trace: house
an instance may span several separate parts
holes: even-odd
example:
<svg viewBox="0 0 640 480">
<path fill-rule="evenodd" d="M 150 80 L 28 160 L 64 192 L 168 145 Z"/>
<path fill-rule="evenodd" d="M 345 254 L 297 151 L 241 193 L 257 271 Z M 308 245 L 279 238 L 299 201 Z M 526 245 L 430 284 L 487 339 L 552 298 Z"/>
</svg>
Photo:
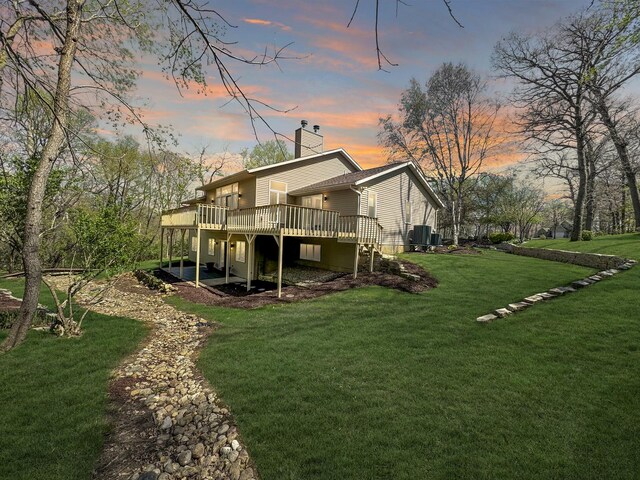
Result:
<svg viewBox="0 0 640 480">
<path fill-rule="evenodd" d="M 399 162 L 365 170 L 342 148 L 327 151 L 323 149 L 323 138 L 317 126 L 311 132 L 304 121 L 295 134 L 296 145 L 294 159 L 271 165 L 248 169 L 218 179 L 198 188 L 201 193 L 199 197 L 184 203 L 182 207 L 162 213 L 162 238 L 179 233 L 181 249 L 188 234 L 189 258 L 196 263 L 195 280 L 199 286 L 202 263 L 224 274 L 224 282 L 234 275 L 247 282 L 247 289 L 260 274 L 277 273 L 280 296 L 283 263 L 311 266 L 337 271 L 353 271 L 355 277 L 361 250 L 369 252 L 371 269 L 375 253 L 404 251 L 410 248 L 413 225 L 436 225 L 438 209 L 444 206 L 413 161 Z"/>
<path fill-rule="evenodd" d="M 570 237 L 573 227 L 571 223 L 567 221 L 563 221 L 554 228 L 550 229 L 550 237 L 555 239 L 558 238 L 566 238 Z"/>
</svg>

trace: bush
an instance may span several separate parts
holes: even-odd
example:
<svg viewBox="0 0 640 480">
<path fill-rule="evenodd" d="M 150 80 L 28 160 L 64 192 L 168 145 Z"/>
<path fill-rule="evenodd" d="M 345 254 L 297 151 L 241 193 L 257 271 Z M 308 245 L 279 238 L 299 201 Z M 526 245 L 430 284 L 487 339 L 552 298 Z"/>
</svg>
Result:
<svg viewBox="0 0 640 480">
<path fill-rule="evenodd" d="M 546 235 L 542 234 L 544 235 L 540 235 L 539 238 L 541 240 L 545 240 L 547 239 Z"/>
<path fill-rule="evenodd" d="M 583 230 L 581 234 L 581 237 L 582 241 L 591 241 L 593 237 L 593 235 L 592 231 L 588 230 Z"/>
<path fill-rule="evenodd" d="M 508 242 L 514 239 L 515 237 L 514 235 L 509 232 L 502 233 L 500 232 L 498 233 L 494 233 L 490 235 L 489 236 L 489 240 L 494 244 L 498 244 L 504 242 Z"/>
</svg>

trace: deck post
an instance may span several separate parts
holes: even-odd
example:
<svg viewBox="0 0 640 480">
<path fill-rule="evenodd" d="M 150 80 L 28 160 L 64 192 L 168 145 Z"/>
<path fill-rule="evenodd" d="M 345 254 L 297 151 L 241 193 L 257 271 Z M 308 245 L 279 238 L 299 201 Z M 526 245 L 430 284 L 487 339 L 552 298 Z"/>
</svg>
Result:
<svg viewBox="0 0 640 480">
<path fill-rule="evenodd" d="M 282 275 L 283 253 L 283 234 L 282 229 L 280 229 L 278 245 L 279 246 L 278 265 L 278 275 L 277 284 L 278 298 L 281 298 L 282 288 Z"/>
<path fill-rule="evenodd" d="M 181 233 L 180 252 L 180 268 L 179 273 L 180 279 L 184 279 L 184 245 L 185 229 L 181 229 Z"/>
<path fill-rule="evenodd" d="M 375 253 L 374 246 L 372 243 L 370 246 L 370 259 L 369 272 L 373 272 L 374 266 L 374 261 Z"/>
<path fill-rule="evenodd" d="M 354 267 L 353 278 L 356 279 L 357 277 L 358 268 L 359 254 L 359 245 L 360 244 L 356 243 L 355 244 Z"/>
<path fill-rule="evenodd" d="M 200 226 L 197 227 L 196 240 L 197 238 L 196 243 L 197 247 L 196 252 L 196 261 L 195 280 L 195 284 L 196 288 L 199 288 L 200 270 L 200 247 L 201 231 Z"/>
<path fill-rule="evenodd" d="M 250 291 L 251 287 L 251 283 L 253 271 L 253 259 L 254 257 L 253 252 L 253 248 L 255 244 L 255 240 L 256 236 L 255 234 L 245 234 L 246 239 L 248 244 L 247 259 L 246 257 L 247 265 L 247 291 Z"/>
<path fill-rule="evenodd" d="M 160 257 L 159 268 L 162 269 L 163 260 L 164 250 L 163 252 L 164 240 L 164 232 L 165 234 L 164 228 L 161 227 L 160 244 Z"/>
<path fill-rule="evenodd" d="M 226 250 L 225 271 L 226 275 L 225 276 L 225 283 L 229 284 L 230 266 L 230 243 L 231 235 L 227 233 Z"/>
<path fill-rule="evenodd" d="M 169 234 L 169 242 L 168 249 L 169 261 L 168 268 L 170 273 L 171 273 L 172 265 L 173 245 L 173 229 L 170 229 Z"/>
</svg>

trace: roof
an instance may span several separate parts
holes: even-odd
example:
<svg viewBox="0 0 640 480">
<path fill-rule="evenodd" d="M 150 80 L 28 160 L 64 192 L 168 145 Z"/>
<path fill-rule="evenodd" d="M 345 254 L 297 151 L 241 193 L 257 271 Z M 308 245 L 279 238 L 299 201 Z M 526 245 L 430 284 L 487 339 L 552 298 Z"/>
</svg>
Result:
<svg viewBox="0 0 640 480">
<path fill-rule="evenodd" d="M 195 198 L 183 201 L 182 204 L 183 205 L 191 205 L 204 202 L 205 200 L 206 202 L 206 196 L 200 196 Z"/>
<path fill-rule="evenodd" d="M 444 204 L 439 198 L 430 185 L 421 170 L 411 161 L 404 161 L 360 171 L 342 175 L 289 192 L 293 196 L 317 193 L 322 193 L 327 191 L 343 189 L 352 186 L 359 186 L 374 180 L 379 177 L 404 168 L 408 168 L 412 170 L 422 186 L 429 194 L 440 208 L 444 208 Z"/>
<path fill-rule="evenodd" d="M 362 170 L 355 172 L 348 173 L 306 186 L 288 193 L 295 195 L 300 195 L 310 193 L 320 193 L 326 191 L 335 190 L 354 185 L 359 181 L 368 179 L 368 178 L 396 167 L 399 163 L 394 163 L 378 167 Z"/>
<path fill-rule="evenodd" d="M 271 169 L 290 165 L 320 157 L 337 153 L 343 156 L 357 171 L 361 171 L 362 167 L 342 148 L 335 149 L 323 152 L 273 164 L 244 170 L 218 179 L 205 185 L 198 187 L 198 190 L 205 191 L 233 182 L 249 178 L 256 173 Z"/>
</svg>

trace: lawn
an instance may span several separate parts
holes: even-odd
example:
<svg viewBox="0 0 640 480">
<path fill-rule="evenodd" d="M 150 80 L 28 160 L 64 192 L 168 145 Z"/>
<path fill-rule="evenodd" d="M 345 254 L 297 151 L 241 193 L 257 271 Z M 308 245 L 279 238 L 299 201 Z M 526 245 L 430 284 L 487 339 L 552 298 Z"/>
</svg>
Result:
<svg viewBox="0 0 640 480">
<path fill-rule="evenodd" d="M 144 336 L 146 329 L 140 322 L 90 313 L 85 320 L 83 337 L 75 339 L 60 339 L 45 333 L 32 331 L 23 345 L 6 354 L 0 354 L 0 467 L 0 479 L 58 480 L 89 479 L 102 448 L 103 440 L 108 427 L 106 423 L 107 389 L 110 372 L 128 354 L 133 351 Z M 18 297 L 22 296 L 23 282 L 18 280 L 0 280 L 0 287 L 10 289 Z M 41 303 L 51 306 L 53 301 L 44 287 L 41 294 Z M 7 331 L 0 331 L 0 342 L 6 337 Z"/>
<path fill-rule="evenodd" d="M 567 239 L 561 239 L 533 240 L 526 242 L 523 246 L 555 249 L 615 255 L 640 260 L 640 233 L 628 233 L 630 234 L 597 236 L 590 241 L 571 242 Z"/>
<path fill-rule="evenodd" d="M 234 412 L 242 434 L 263 479 L 487 479 L 491 478 L 568 479 L 636 478 L 640 467 L 640 306 L 636 299 L 640 267 L 565 298 L 556 299 L 490 325 L 476 324 L 474 318 L 528 295 L 581 278 L 592 271 L 585 268 L 489 251 L 477 256 L 429 255 L 411 254 L 406 257 L 427 267 L 441 282 L 437 289 L 416 295 L 375 287 L 348 291 L 312 301 L 248 311 L 204 307 L 173 299 L 175 305 L 221 323 L 200 358 L 199 367 Z"/>
</svg>

